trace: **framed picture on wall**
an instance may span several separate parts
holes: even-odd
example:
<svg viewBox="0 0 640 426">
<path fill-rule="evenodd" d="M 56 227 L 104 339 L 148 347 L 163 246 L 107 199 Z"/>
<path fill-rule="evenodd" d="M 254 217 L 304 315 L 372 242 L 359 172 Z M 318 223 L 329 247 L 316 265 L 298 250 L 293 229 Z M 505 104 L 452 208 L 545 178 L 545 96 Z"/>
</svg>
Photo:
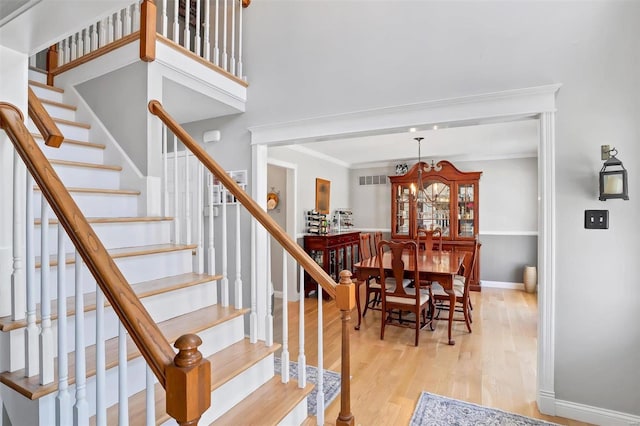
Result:
<svg viewBox="0 0 640 426">
<path fill-rule="evenodd" d="M 330 181 L 316 177 L 315 209 L 315 210 L 322 214 L 330 214 Z"/>
</svg>

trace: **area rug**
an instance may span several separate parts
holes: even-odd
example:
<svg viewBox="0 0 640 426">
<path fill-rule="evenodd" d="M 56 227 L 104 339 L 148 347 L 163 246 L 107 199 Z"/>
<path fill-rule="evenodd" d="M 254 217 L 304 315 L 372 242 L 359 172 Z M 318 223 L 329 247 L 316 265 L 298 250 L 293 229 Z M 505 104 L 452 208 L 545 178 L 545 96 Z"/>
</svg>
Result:
<svg viewBox="0 0 640 426">
<path fill-rule="evenodd" d="M 323 370 L 323 379 L 324 397 L 325 409 L 336 397 L 340 391 L 341 379 L 339 373 L 327 370 Z M 317 412 L 317 386 L 315 386 L 307 398 L 308 412 L 310 416 L 315 416 Z M 318 381 L 318 367 L 306 365 L 306 380 L 310 383 L 317 385 Z M 298 374 L 298 363 L 290 361 L 289 366 L 289 371 L 290 379 L 297 380 Z M 274 357 L 275 374 L 281 375 L 281 363 L 280 358 Z"/>
<path fill-rule="evenodd" d="M 478 425 L 491 426 L 523 426 L 552 425 L 556 424 L 507 412 L 433 394 L 422 392 L 410 422 L 410 426 L 447 426 L 451 425 L 466 426 L 474 426 Z"/>
</svg>

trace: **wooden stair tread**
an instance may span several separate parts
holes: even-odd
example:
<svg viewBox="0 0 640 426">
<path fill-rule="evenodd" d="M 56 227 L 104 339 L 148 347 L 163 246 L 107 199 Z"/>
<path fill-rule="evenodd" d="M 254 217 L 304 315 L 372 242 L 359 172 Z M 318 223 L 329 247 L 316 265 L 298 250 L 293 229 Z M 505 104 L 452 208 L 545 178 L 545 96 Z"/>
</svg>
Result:
<svg viewBox="0 0 640 426">
<path fill-rule="evenodd" d="M 126 195 L 137 196 L 141 194 L 141 192 L 136 190 L 114 189 L 93 188 L 75 187 L 66 187 L 67 190 L 72 193 L 86 193 L 93 194 L 116 195 Z M 36 184 L 33 189 L 39 191 L 39 188 Z"/>
<path fill-rule="evenodd" d="M 59 124 L 69 125 L 71 126 L 78 127 L 86 129 L 90 129 L 91 125 L 87 123 L 77 122 L 69 120 L 58 118 L 53 118 L 52 116 L 53 121 Z"/>
<path fill-rule="evenodd" d="M 69 166 L 87 168 L 105 169 L 106 170 L 122 171 L 123 168 L 121 166 L 111 165 L 106 165 L 98 163 L 91 163 L 74 161 L 55 159 L 51 159 L 48 161 L 52 164 Z"/>
<path fill-rule="evenodd" d="M 178 275 L 147 281 L 131 284 L 133 290 L 140 299 L 200 284 L 206 282 L 222 279 L 222 275 L 211 275 L 191 273 L 186 273 Z M 0 331 L 6 332 L 26 327 L 26 319 L 18 320 L 12 320 L 10 316 L 0 317 Z M 84 312 L 92 311 L 96 309 L 96 292 L 84 293 Z M 67 317 L 75 316 L 75 296 L 67 297 Z M 51 300 L 51 321 L 58 319 L 57 300 Z M 36 322 L 41 323 L 40 310 L 40 304 L 36 304 Z M 104 306 L 110 306 L 107 300 Z"/>
<path fill-rule="evenodd" d="M 236 424 L 251 425 L 278 424 L 284 417 L 312 391 L 313 385 L 309 384 L 304 388 L 299 388 L 296 380 L 291 380 L 285 384 L 281 383 L 281 377 L 276 375 L 271 379 L 211 424 L 214 425 L 238 425 Z"/>
<path fill-rule="evenodd" d="M 54 106 L 74 111 L 78 110 L 76 106 L 50 100 L 46 99 L 39 98 L 40 102 L 44 104 L 48 104 Z"/>
<path fill-rule="evenodd" d="M 128 257 L 145 255 L 187 250 L 194 250 L 198 246 L 195 244 L 188 245 L 184 244 L 176 244 L 168 243 L 166 244 L 161 244 L 132 247 L 126 247 L 107 249 L 107 251 L 113 259 Z M 75 254 L 67 254 L 65 260 L 65 264 L 75 264 Z M 50 255 L 50 266 L 57 266 L 58 262 L 57 255 Z M 41 267 L 41 257 L 36 255 L 35 266 L 37 268 Z"/>
<path fill-rule="evenodd" d="M 70 144 L 100 149 L 106 149 L 106 145 L 104 144 L 96 143 L 65 138 L 62 143 L 65 144 Z M 31 133 L 31 135 L 35 138 L 43 139 L 42 135 L 38 133 Z"/>
<path fill-rule="evenodd" d="M 237 310 L 232 307 L 222 307 L 218 305 L 214 305 L 181 315 L 159 323 L 158 326 L 168 342 L 173 343 L 179 337 L 188 333 L 197 333 L 247 313 L 250 309 L 243 309 Z M 39 375 L 25 378 L 23 369 L 12 372 L 5 372 L 0 374 L 0 382 L 32 400 L 40 398 L 46 395 L 57 391 L 58 385 L 58 370 L 54 367 L 54 379 L 52 383 L 45 385 L 39 385 Z M 118 338 L 114 337 L 105 342 L 105 358 L 106 368 L 110 369 L 118 364 Z M 96 373 L 96 345 L 86 346 L 86 377 L 93 377 Z M 69 385 L 75 384 L 75 353 L 71 352 L 68 356 L 68 375 Z M 128 335 L 127 340 L 127 361 L 140 356 L 139 350 Z"/>
<path fill-rule="evenodd" d="M 113 223 L 123 223 L 146 222 L 150 222 L 171 221 L 175 218 L 171 217 L 153 216 L 142 217 L 136 216 L 131 217 L 94 217 L 86 218 L 88 223 L 92 224 Z M 59 223 L 58 219 L 49 219 L 48 223 L 51 225 L 55 225 Z M 38 226 L 42 224 L 40 219 L 35 219 L 34 224 Z"/>
<path fill-rule="evenodd" d="M 64 93 L 64 90 L 60 88 L 54 86 L 50 86 L 44 83 L 39 82 L 32 80 L 28 80 L 28 84 L 30 85 L 39 87 L 50 90 L 55 91 L 60 93 Z"/>
<path fill-rule="evenodd" d="M 253 344 L 246 338 L 208 357 L 212 367 L 212 382 L 211 391 L 213 391 L 243 371 L 249 368 L 281 348 L 281 344 L 275 344 L 270 347 L 265 346 L 263 340 Z M 145 425 L 146 415 L 146 389 L 129 397 L 128 401 L 129 417 L 130 426 Z M 155 412 L 156 416 L 155 423 L 160 424 L 171 418 L 166 412 L 166 393 L 160 384 L 156 383 L 154 392 L 155 400 Z M 118 424 L 118 403 L 107 409 L 107 424 Z M 91 418 L 90 424 L 95 424 L 95 418 Z"/>
</svg>

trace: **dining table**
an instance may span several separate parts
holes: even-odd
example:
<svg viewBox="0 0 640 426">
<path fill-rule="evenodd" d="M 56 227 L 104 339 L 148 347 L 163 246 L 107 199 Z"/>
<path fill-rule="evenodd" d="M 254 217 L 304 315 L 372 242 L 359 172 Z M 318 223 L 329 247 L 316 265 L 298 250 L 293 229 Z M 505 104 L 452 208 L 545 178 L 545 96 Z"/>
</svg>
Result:
<svg viewBox="0 0 640 426">
<path fill-rule="evenodd" d="M 449 302 L 451 307 L 455 306 L 456 298 L 453 287 L 454 276 L 458 273 L 465 257 L 465 252 L 460 252 L 429 250 L 420 250 L 418 254 L 418 269 L 420 276 L 420 281 L 437 281 L 449 296 Z M 380 276 L 381 270 L 380 262 L 385 272 L 391 272 L 391 252 L 385 252 L 381 256 L 377 255 L 360 261 L 354 264 L 354 272 L 357 279 L 356 284 L 356 302 L 358 313 L 358 322 L 354 329 L 359 330 L 361 323 L 360 285 L 364 284 L 370 277 Z M 449 309 L 448 326 L 448 344 L 454 346 L 455 342 L 452 338 L 452 329 L 453 317 L 455 309 Z M 406 254 L 402 256 L 405 271 L 415 271 L 414 258 Z"/>
</svg>

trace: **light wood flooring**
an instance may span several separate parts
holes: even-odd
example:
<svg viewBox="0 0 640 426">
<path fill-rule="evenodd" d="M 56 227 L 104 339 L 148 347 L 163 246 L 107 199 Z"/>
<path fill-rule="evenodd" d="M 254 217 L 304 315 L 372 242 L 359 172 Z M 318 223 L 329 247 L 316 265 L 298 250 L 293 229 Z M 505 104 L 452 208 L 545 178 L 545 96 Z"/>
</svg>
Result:
<svg viewBox="0 0 640 426">
<path fill-rule="evenodd" d="M 464 322 L 454 322 L 453 331 L 455 346 L 447 345 L 447 321 L 437 321 L 435 331 L 421 330 L 419 347 L 414 346 L 414 330 L 397 327 L 386 327 L 385 340 L 380 340 L 380 311 L 368 311 L 360 330 L 351 329 L 351 409 L 358 425 L 408 425 L 421 391 L 433 393 L 561 424 L 574 426 L 586 424 L 564 418 L 547 416 L 540 413 L 535 402 L 537 343 L 537 297 L 522 291 L 486 288 L 479 292 L 472 292 L 473 314 L 472 334 L 467 333 Z M 323 301 L 324 369 L 340 372 L 340 315 L 333 301 Z M 305 354 L 308 365 L 317 365 L 317 315 L 318 299 L 313 296 L 305 300 Z M 291 360 L 296 362 L 298 355 L 298 302 L 289 302 L 289 351 Z M 282 302 L 276 298 L 274 317 L 275 342 L 282 342 Z M 339 412 L 340 396 L 326 410 L 326 424 L 334 424 Z M 352 324 L 356 322 L 357 311 L 353 309 Z M 315 424 L 315 419 L 310 419 L 306 424 Z"/>
</svg>

